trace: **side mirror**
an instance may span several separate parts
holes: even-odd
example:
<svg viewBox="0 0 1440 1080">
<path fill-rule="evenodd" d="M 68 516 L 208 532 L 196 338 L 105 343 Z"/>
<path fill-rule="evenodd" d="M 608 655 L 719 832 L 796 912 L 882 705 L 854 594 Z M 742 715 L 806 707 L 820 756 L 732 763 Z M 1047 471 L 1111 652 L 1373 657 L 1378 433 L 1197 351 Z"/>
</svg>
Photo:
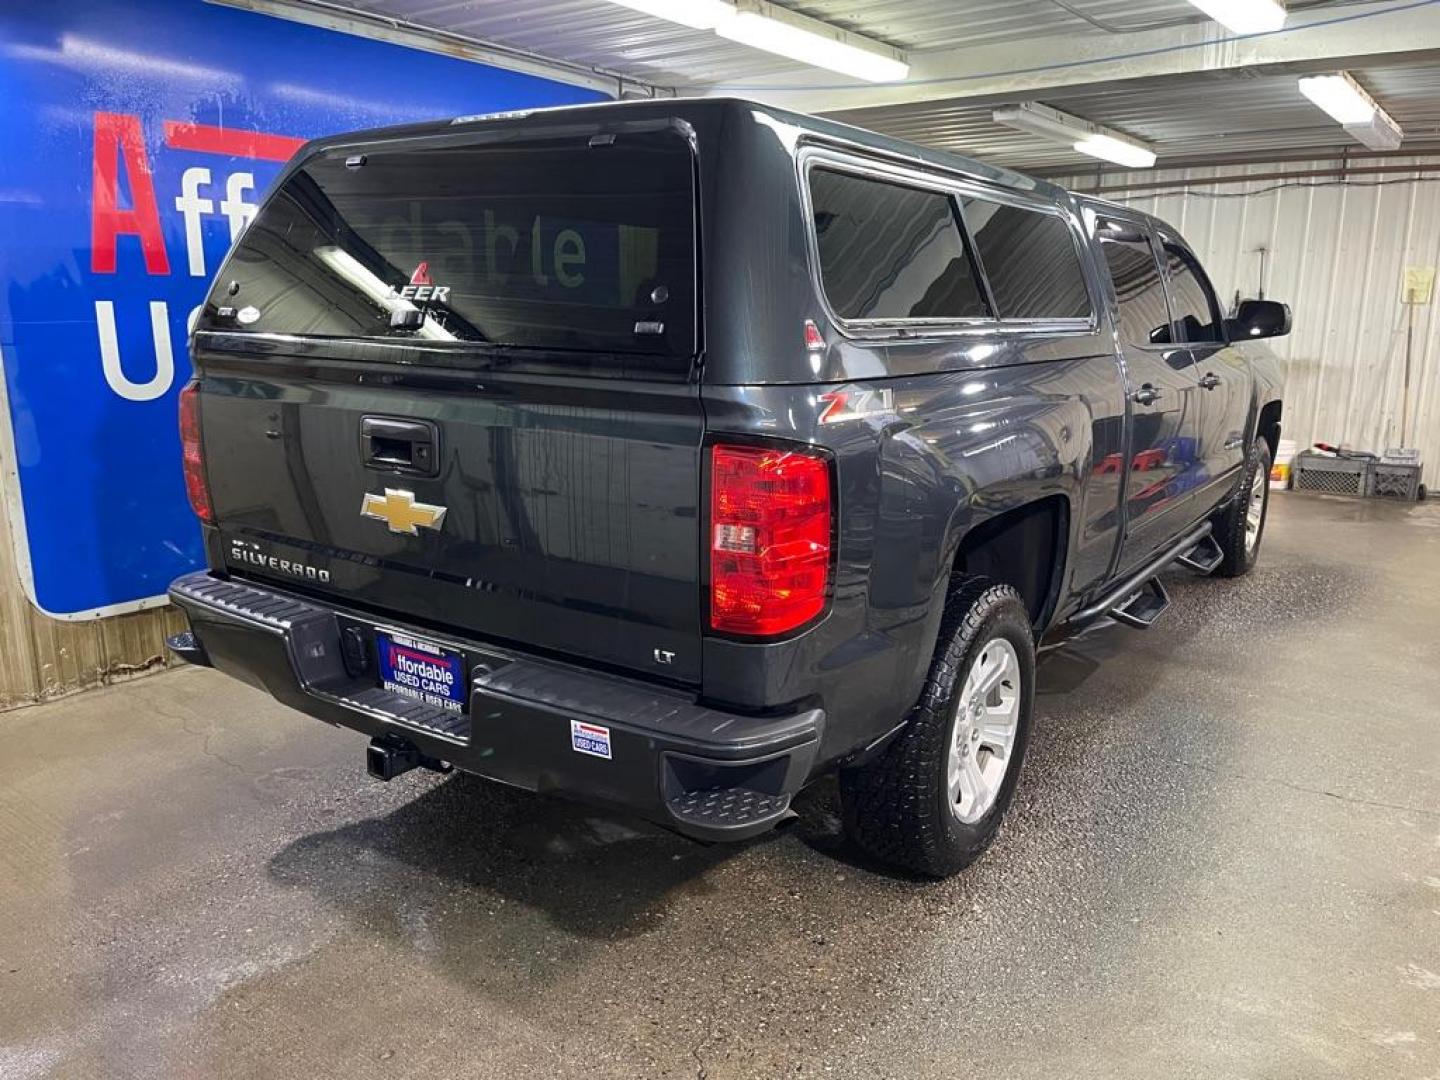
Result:
<svg viewBox="0 0 1440 1080">
<path fill-rule="evenodd" d="M 1229 339 L 1233 342 L 1287 336 L 1291 331 L 1292 319 L 1289 305 L 1271 300 L 1243 300 L 1239 304 L 1233 317 L 1225 321 Z"/>
</svg>

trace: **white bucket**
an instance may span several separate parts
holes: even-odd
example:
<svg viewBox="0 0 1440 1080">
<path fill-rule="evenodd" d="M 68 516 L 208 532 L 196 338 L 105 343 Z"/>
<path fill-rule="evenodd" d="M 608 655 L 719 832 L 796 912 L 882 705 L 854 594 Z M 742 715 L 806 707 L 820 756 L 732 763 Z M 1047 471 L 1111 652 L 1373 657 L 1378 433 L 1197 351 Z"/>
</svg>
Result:
<svg viewBox="0 0 1440 1080">
<path fill-rule="evenodd" d="M 1272 489 L 1285 489 L 1289 487 L 1292 462 L 1298 450 L 1298 445 L 1295 440 L 1281 439 L 1277 446 L 1277 450 L 1270 474 L 1270 485 Z"/>
</svg>

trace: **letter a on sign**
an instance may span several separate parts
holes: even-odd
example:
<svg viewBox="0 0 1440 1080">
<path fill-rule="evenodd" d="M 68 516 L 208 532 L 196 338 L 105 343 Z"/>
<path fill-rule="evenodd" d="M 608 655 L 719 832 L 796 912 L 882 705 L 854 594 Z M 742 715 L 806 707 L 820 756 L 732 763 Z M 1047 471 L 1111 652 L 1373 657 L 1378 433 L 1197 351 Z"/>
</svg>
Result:
<svg viewBox="0 0 1440 1080">
<path fill-rule="evenodd" d="M 119 234 L 139 236 L 147 273 L 166 276 L 170 271 L 140 119 L 132 115 L 96 112 L 94 118 L 92 213 L 92 272 L 99 273 L 116 273 L 116 241 Z M 119 208 L 119 166 L 123 158 L 132 208 Z"/>
</svg>

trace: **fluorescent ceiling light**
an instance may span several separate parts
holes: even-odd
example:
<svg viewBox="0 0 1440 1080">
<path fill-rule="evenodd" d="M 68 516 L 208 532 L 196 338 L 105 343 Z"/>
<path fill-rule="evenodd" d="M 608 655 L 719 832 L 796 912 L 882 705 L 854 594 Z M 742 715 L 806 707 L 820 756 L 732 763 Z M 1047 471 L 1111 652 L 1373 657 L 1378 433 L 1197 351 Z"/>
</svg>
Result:
<svg viewBox="0 0 1440 1080">
<path fill-rule="evenodd" d="M 1157 158 L 1156 150 L 1150 145 L 1119 132 L 1036 102 L 1026 102 L 1019 105 L 997 108 L 992 115 L 996 123 L 1069 144 L 1077 151 L 1132 168 L 1148 168 L 1154 165 Z"/>
<path fill-rule="evenodd" d="M 1192 4 L 1212 19 L 1236 34 L 1254 34 L 1279 30 L 1284 27 L 1287 16 L 1286 8 L 1280 0 L 1189 0 Z"/>
<path fill-rule="evenodd" d="M 733 17 L 724 19 L 715 26 L 716 33 L 725 38 L 791 59 L 873 82 L 900 82 L 908 76 L 909 67 L 901 53 L 878 42 L 778 7 L 763 0 L 740 0 Z"/>
<path fill-rule="evenodd" d="M 1305 77 L 1299 79 L 1299 89 L 1303 95 L 1341 124 L 1362 124 L 1371 121 L 1377 108 L 1375 103 L 1347 73 Z"/>
<path fill-rule="evenodd" d="M 766 0 L 610 0 L 615 4 L 658 18 L 701 30 L 711 30 L 728 39 L 790 59 L 874 82 L 900 82 L 908 76 L 909 66 L 901 52 L 874 40 L 775 5 Z"/>
<path fill-rule="evenodd" d="M 657 18 L 678 23 L 696 29 L 706 30 L 713 29 L 720 23 L 736 15 L 734 6 L 724 0 L 611 0 L 611 2 Z"/>
<path fill-rule="evenodd" d="M 1077 151 L 1121 165 L 1132 168 L 1153 168 L 1158 156 L 1153 150 L 1135 143 L 1103 134 L 1094 134 L 1072 144 Z"/>
<path fill-rule="evenodd" d="M 1346 71 L 1324 75 L 1303 77 L 1298 81 L 1301 93 L 1343 126 L 1347 132 L 1371 149 L 1386 150 L 1398 149 L 1403 137 L 1402 129 Z"/>
<path fill-rule="evenodd" d="M 322 246 L 314 249 L 314 254 L 334 272 L 364 294 L 381 309 L 391 314 L 418 310 L 416 305 L 399 297 L 394 288 L 387 284 L 346 251 L 333 246 Z M 417 329 L 420 337 L 435 340 L 456 340 L 454 334 L 427 316 Z"/>
</svg>

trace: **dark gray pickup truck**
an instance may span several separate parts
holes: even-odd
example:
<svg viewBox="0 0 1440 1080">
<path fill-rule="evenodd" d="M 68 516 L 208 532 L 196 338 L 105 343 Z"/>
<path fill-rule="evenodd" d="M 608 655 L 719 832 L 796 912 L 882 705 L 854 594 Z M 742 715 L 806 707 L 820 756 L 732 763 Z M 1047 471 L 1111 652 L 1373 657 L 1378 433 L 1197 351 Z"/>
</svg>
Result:
<svg viewBox="0 0 1440 1080">
<path fill-rule="evenodd" d="M 1017 782 L 1032 710 L 1036 646 L 1105 618 L 1147 626 L 1168 603 L 1156 574 L 1177 560 L 1200 572 L 1242 575 L 1257 557 L 1281 412 L 1280 385 L 1262 339 L 1289 331 L 1289 309 L 1267 300 L 1241 302 L 1228 318 L 1184 239 L 1162 221 L 979 163 L 736 99 L 646 101 L 478 117 L 323 139 L 299 152 L 221 269 L 190 340 L 196 377 L 180 399 L 185 473 L 210 563 L 170 588 L 192 628 L 170 642 L 180 657 L 240 677 L 308 715 L 370 735 L 369 770 L 385 780 L 413 767 L 459 768 L 510 784 L 623 807 L 701 840 L 745 839 L 781 822 L 802 785 L 837 768 L 848 831 L 871 857 L 924 875 L 950 874 L 990 842 Z"/>
</svg>

